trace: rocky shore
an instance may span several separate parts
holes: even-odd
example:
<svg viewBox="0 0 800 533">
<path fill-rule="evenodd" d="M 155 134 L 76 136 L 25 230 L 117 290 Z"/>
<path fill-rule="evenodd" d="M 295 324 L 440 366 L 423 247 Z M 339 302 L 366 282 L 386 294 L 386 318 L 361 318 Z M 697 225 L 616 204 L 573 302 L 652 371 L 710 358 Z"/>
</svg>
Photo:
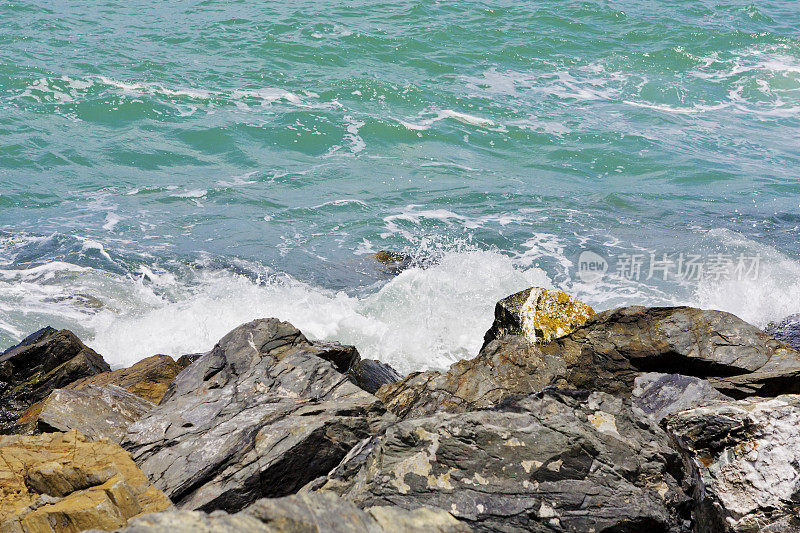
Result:
<svg viewBox="0 0 800 533">
<path fill-rule="evenodd" d="M 69 331 L 44 328 L 0 354 L 0 533 L 98 530 L 134 532 L 432 532 L 503 531 L 624 533 L 800 531 L 800 336 L 800 318 L 791 317 L 762 331 L 728 313 L 683 307 L 628 307 L 599 312 L 561 292 L 532 288 L 499 301 L 481 353 L 444 371 L 416 372 L 403 377 L 383 362 L 362 359 L 354 347 L 308 340 L 297 328 L 276 318 L 257 319 L 232 330 L 208 352 L 177 359 L 159 354 L 117 371 Z"/>
</svg>

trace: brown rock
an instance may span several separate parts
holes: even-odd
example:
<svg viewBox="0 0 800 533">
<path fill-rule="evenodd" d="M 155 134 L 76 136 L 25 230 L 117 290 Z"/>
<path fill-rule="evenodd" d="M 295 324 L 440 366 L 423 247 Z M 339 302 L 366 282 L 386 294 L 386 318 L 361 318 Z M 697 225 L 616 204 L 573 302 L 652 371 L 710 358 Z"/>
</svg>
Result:
<svg viewBox="0 0 800 533">
<path fill-rule="evenodd" d="M 162 511 L 170 507 L 171 503 L 163 493 L 154 488 L 121 447 L 106 441 L 89 442 L 78 432 L 48 434 L 37 436 L 0 436 L 0 532 L 76 532 L 94 528 L 109 530 L 124 526 L 129 518 L 145 513 Z"/>
</svg>

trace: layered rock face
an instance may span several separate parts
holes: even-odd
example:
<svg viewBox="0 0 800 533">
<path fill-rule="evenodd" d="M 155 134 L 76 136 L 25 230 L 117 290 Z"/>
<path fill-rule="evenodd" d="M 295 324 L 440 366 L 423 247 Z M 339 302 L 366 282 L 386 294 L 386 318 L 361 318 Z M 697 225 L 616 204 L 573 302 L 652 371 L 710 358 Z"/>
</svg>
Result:
<svg viewBox="0 0 800 533">
<path fill-rule="evenodd" d="M 212 351 L 196 360 L 173 381 L 160 404 L 145 417 L 130 426 L 124 444 L 147 475 L 182 509 L 237 511 L 259 498 L 283 496 L 292 493 L 312 479 L 325 474 L 339 462 L 355 444 L 385 427 L 393 418 L 376 398 L 353 384 L 331 361 L 340 362 L 349 351 L 338 345 L 314 345 L 290 324 L 272 318 L 249 323 L 234 330 L 223 338 Z"/>
<path fill-rule="evenodd" d="M 93 528 L 112 529 L 124 526 L 129 518 L 144 513 L 163 511 L 172 505 L 162 492 L 154 488 L 124 450 L 117 445 L 107 442 L 90 442 L 77 432 L 31 436 L 0 436 L 0 531 L 12 533 L 21 532 L 76 532 Z"/>
<path fill-rule="evenodd" d="M 797 350 L 800 350 L 800 314 L 796 314 L 788 317 L 779 322 L 773 322 L 767 325 L 764 331 L 778 340 Z"/>
<path fill-rule="evenodd" d="M 84 345 L 73 333 L 67 330 L 60 331 L 47 327 L 31 335 L 17 345 L 0 354 L 0 433 L 12 432 L 16 427 L 16 421 L 25 409 L 48 396 L 54 389 L 61 388 L 78 379 L 111 370 L 100 355 Z"/>
<path fill-rule="evenodd" d="M 361 532 L 370 533 L 468 533 L 471 529 L 443 510 L 425 507 L 409 511 L 396 507 L 384 506 L 361 510 L 349 501 L 339 498 L 332 493 L 310 493 L 281 498 L 260 500 L 240 512 L 232 515 L 219 511 L 210 515 L 195 511 L 166 512 L 147 515 L 132 520 L 127 528 L 119 529 L 119 533 L 239 533 L 243 532 L 286 533 L 314 532 L 341 533 Z"/>
<path fill-rule="evenodd" d="M 430 505 L 446 510 L 479 531 L 688 531 L 689 505 L 675 475 L 680 476 L 681 468 L 677 453 L 669 448 L 666 436 L 636 419 L 623 400 L 601 393 L 570 394 L 552 389 L 540 395 L 529 395 L 505 402 L 496 409 L 455 414 L 439 413 L 425 418 L 403 421 L 355 449 L 326 479 L 317 481 L 308 488 L 334 491 L 364 507 L 392 504 L 407 508 Z"/>
<path fill-rule="evenodd" d="M 663 425 L 682 451 L 690 457 L 695 484 L 694 497 L 698 506 L 696 530 L 704 532 L 779 532 L 800 531 L 800 395 L 788 395 L 769 399 L 754 398 L 737 401 L 718 401 L 706 406 L 679 412 L 666 418 Z"/>
</svg>

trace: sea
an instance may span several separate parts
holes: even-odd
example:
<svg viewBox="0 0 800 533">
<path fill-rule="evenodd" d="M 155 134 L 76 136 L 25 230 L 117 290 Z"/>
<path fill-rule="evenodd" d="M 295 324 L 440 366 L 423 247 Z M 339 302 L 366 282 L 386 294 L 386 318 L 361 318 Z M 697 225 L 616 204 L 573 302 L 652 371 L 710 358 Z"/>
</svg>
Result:
<svg viewBox="0 0 800 533">
<path fill-rule="evenodd" d="M 160 352 L 172 356 L 209 350 L 227 331 L 254 318 L 275 317 L 290 321 L 310 338 L 354 343 L 363 357 L 386 361 L 402 372 L 442 367 L 477 354 L 499 298 L 531 286 L 562 289 L 600 310 L 626 305 L 690 305 L 727 311 L 760 326 L 800 311 L 800 6 L 796 0 L 627 0 L 464 1 L 460 0 L 313 1 L 229 0 L 1 0 L 0 5 L 0 350 L 45 325 L 71 329 L 116 368 Z M 372 257 L 383 249 L 402 255 L 405 269 L 398 274 Z"/>
</svg>

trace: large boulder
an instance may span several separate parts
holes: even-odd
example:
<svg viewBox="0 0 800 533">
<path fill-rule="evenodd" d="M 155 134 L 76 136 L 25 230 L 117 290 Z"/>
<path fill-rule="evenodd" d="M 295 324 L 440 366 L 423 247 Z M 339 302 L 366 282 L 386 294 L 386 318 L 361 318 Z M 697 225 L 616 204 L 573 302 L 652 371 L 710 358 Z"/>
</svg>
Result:
<svg viewBox="0 0 800 533">
<path fill-rule="evenodd" d="M 400 381 L 402 377 L 395 369 L 388 364 L 375 360 L 366 359 L 357 361 L 348 369 L 347 374 L 350 377 L 351 381 L 363 389 L 373 394 L 382 386 Z"/>
<path fill-rule="evenodd" d="M 12 432 L 18 429 L 16 421 L 25 409 L 47 397 L 55 389 L 61 388 L 76 380 L 110 370 L 109 366 L 100 355 L 84 345 L 72 332 L 46 327 L 32 334 L 19 344 L 8 349 L 0 355 L 0 433 Z"/>
<path fill-rule="evenodd" d="M 48 434 L 37 436 L 0 436 L 0 531 L 12 533 L 33 532 L 77 532 L 92 528 L 108 530 L 124 526 L 128 519 L 143 513 L 158 512 L 169 508 L 172 504 L 162 492 L 154 488 L 124 450 L 117 445 L 106 441 L 90 442 L 77 432 Z"/>
<path fill-rule="evenodd" d="M 219 511 L 210 515 L 196 511 L 172 511 L 145 515 L 132 520 L 125 529 L 119 529 L 117 533 L 239 533 L 244 531 L 271 533 L 309 533 L 313 532 L 340 533 L 362 532 L 367 533 L 468 533 L 470 528 L 445 511 L 424 507 L 410 511 L 395 507 L 379 507 L 363 510 L 331 493 L 310 493 L 274 499 L 262 499 L 234 515 Z"/>
<path fill-rule="evenodd" d="M 102 373 L 75 381 L 65 388 L 78 389 L 91 385 L 97 386 L 114 385 L 123 388 L 144 399 L 155 404 L 159 403 L 171 382 L 191 361 L 186 356 L 177 362 L 167 355 L 154 355 L 138 362 L 130 367 Z"/>
<path fill-rule="evenodd" d="M 124 444 L 144 471 L 181 509 L 210 511 L 218 509 L 235 512 L 259 498 L 284 496 L 294 492 L 313 478 L 324 475 L 339 462 L 354 445 L 382 429 L 393 419 L 377 398 L 354 385 L 331 361 L 346 366 L 342 358 L 349 351 L 338 345 L 314 345 L 289 323 L 263 318 L 238 327 L 223 338 L 212 351 L 198 359 L 176 377 L 159 405 L 146 416 L 130 426 Z"/>
<path fill-rule="evenodd" d="M 496 304 L 494 323 L 486 333 L 484 339 L 484 346 L 494 340 L 507 335 L 521 335 L 533 343 L 545 343 L 568 334 L 584 323 L 596 313 L 592 308 L 560 290 L 547 290 L 536 286 L 503 298 Z"/>
<path fill-rule="evenodd" d="M 385 433 L 359 444 L 327 478 L 317 480 L 303 490 L 335 491 L 361 506 L 396 505 L 410 510 L 425 505 L 441 508 L 479 531 L 594 531 L 641 532 L 689 531 L 689 503 L 678 480 L 682 477 L 682 462 L 661 430 L 643 420 L 638 420 L 624 400 L 602 393 L 574 393 L 549 389 L 540 394 L 509 399 L 494 409 L 455 414 L 438 413 L 429 417 L 402 421 L 388 428 Z"/>
<path fill-rule="evenodd" d="M 20 419 L 21 423 L 30 424 L 32 430 L 40 433 L 76 430 L 93 441 L 104 437 L 116 443 L 120 443 L 129 425 L 143 416 L 153 408 L 154 404 L 120 387 L 109 385 L 102 387 L 87 385 L 77 390 L 69 389 L 58 389 L 52 392 L 48 398 L 41 402 L 34 419 L 29 420 L 24 417 Z"/>
<path fill-rule="evenodd" d="M 779 532 L 800 531 L 800 415 L 800 395 L 786 395 L 770 399 L 752 398 L 746 400 L 717 402 L 671 415 L 662 423 L 677 445 L 689 458 L 693 471 L 697 531 L 713 533 L 724 532 Z"/>
</svg>

